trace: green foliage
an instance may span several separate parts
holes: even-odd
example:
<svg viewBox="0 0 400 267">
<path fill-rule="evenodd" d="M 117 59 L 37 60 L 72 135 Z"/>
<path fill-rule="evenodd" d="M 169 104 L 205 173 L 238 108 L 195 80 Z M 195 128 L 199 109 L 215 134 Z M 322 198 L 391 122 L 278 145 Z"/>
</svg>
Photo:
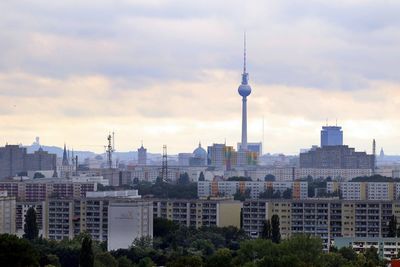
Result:
<svg viewBox="0 0 400 267">
<path fill-rule="evenodd" d="M 25 218 L 24 230 L 24 234 L 23 237 L 29 240 L 33 240 L 37 238 L 38 238 L 39 229 L 38 228 L 36 212 L 34 208 L 32 207 L 30 207 L 27 211 Z"/>
<path fill-rule="evenodd" d="M 229 181 L 252 181 L 251 177 L 237 176 L 233 176 L 231 177 L 230 177 L 226 180 Z"/>
<path fill-rule="evenodd" d="M 206 265 L 208 267 L 222 267 L 220 266 L 228 267 L 232 267 L 232 254 L 230 250 L 226 248 L 220 248 L 222 249 L 218 249 L 215 254 L 208 258 Z"/>
<path fill-rule="evenodd" d="M 338 251 L 340 255 L 344 258 L 349 261 L 356 261 L 357 259 L 357 255 L 355 251 L 350 247 L 343 247 Z"/>
<path fill-rule="evenodd" d="M 284 191 L 283 190 L 282 197 L 282 198 L 287 199 L 291 199 L 292 197 L 292 189 L 288 188 Z"/>
<path fill-rule="evenodd" d="M 140 182 L 135 188 L 139 190 L 139 194 L 143 196 L 147 195 L 151 195 L 157 198 L 168 198 L 189 199 L 193 199 L 197 198 L 197 183 L 177 184 L 172 184 L 161 181 L 159 181 L 154 184 L 147 182 Z"/>
<path fill-rule="evenodd" d="M 131 260 L 126 256 L 122 256 L 117 259 L 118 265 L 118 267 L 133 267 L 133 264 Z"/>
<path fill-rule="evenodd" d="M 267 174 L 264 178 L 264 181 L 275 181 L 276 180 L 275 176 L 271 174 Z"/>
<path fill-rule="evenodd" d="M 94 256 L 94 266 L 97 267 L 119 267 L 118 265 L 118 261 L 108 252 L 102 252 Z"/>
<path fill-rule="evenodd" d="M 176 223 L 170 220 L 163 218 L 154 218 L 153 223 L 153 233 L 154 237 L 164 237 L 169 233 L 173 231 L 176 231 L 179 227 L 180 226 Z"/>
<path fill-rule="evenodd" d="M 0 234 L 0 260 L 1 266 L 27 267 L 28 266 L 38 266 L 39 260 L 39 255 L 37 251 L 28 240 L 18 238 L 17 236 L 6 234 Z"/>
<path fill-rule="evenodd" d="M 154 262 L 148 257 L 144 257 L 146 258 L 141 259 L 138 264 L 138 267 L 151 267 L 155 266 Z"/>
<path fill-rule="evenodd" d="M 270 220 L 265 220 L 263 223 L 263 229 L 262 227 L 261 237 L 264 239 L 271 239 L 272 237 L 272 233 L 271 224 Z"/>
<path fill-rule="evenodd" d="M 281 239 L 280 228 L 279 216 L 275 214 L 271 217 L 271 238 L 272 242 L 277 243 L 279 243 Z"/>
<path fill-rule="evenodd" d="M 44 176 L 43 174 L 39 172 L 35 172 L 33 178 L 33 179 L 44 178 L 45 178 L 45 174 Z"/>
<path fill-rule="evenodd" d="M 389 222 L 388 227 L 388 237 L 396 237 L 397 233 L 397 220 L 395 215 L 392 215 Z"/>
<path fill-rule="evenodd" d="M 80 267 L 93 267 L 94 265 L 94 258 L 92 246 L 92 241 L 90 236 L 85 236 L 82 241 L 82 245 L 81 247 L 79 259 Z"/>
<path fill-rule="evenodd" d="M 190 183 L 190 178 L 188 174 L 189 173 L 184 172 L 186 173 L 180 174 L 180 178 L 179 176 L 177 183 L 180 185 L 186 185 Z"/>
<path fill-rule="evenodd" d="M 201 267 L 203 264 L 202 258 L 199 256 L 183 256 L 167 264 L 167 267 Z"/>
<path fill-rule="evenodd" d="M 250 198 L 251 189 L 250 188 L 246 188 L 244 193 L 243 191 L 243 193 L 238 190 L 234 195 L 234 200 L 238 200 L 243 201 L 249 198 Z"/>
<path fill-rule="evenodd" d="M 367 176 L 357 177 L 352 179 L 351 181 L 354 182 L 396 182 L 400 181 L 400 179 L 398 178 L 396 178 L 388 177 L 376 174 L 377 175 Z"/>
<path fill-rule="evenodd" d="M 205 177 L 203 172 L 201 171 L 199 176 L 198 181 L 205 181 Z"/>
</svg>

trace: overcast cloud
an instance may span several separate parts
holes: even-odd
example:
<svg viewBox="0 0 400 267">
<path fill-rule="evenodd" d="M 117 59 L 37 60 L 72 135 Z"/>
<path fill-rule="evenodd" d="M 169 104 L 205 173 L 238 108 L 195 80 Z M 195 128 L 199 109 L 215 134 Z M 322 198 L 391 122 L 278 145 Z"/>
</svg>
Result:
<svg viewBox="0 0 400 267">
<path fill-rule="evenodd" d="M 319 143 L 319 128 L 329 118 L 331 125 L 337 120 L 344 127 L 346 143 L 360 150 L 370 151 L 373 137 L 389 153 L 400 153 L 400 121 L 398 113 L 400 102 L 400 1 L 339 0 L 335 1 L 312 0 L 240 1 L 162 1 L 154 0 L 132 1 L 71 1 L 7 1 L 0 2 L 0 143 L 31 143 L 35 136 L 40 136 L 44 144 L 62 145 L 64 141 L 78 149 L 89 149 L 101 152 L 108 131 L 116 131 L 117 149 L 123 151 L 137 149 L 142 139 L 151 152 L 160 152 L 163 144 L 167 144 L 171 153 L 191 151 L 200 139 L 204 145 L 226 140 L 232 146 L 240 139 L 240 97 L 237 93 L 242 65 L 243 30 L 246 30 L 248 39 L 248 70 L 253 91 L 248 100 L 249 134 L 251 141 L 262 140 L 262 117 L 265 118 L 265 152 L 298 153 L 299 149 Z"/>
</svg>

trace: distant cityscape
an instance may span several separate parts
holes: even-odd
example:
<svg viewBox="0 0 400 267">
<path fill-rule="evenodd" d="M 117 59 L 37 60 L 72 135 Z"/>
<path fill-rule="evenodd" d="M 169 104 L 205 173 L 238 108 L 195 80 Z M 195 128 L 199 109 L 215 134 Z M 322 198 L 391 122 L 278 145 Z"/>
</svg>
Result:
<svg viewBox="0 0 400 267">
<path fill-rule="evenodd" d="M 351 246 L 358 254 L 375 245 L 381 258 L 390 259 L 400 252 L 400 240 L 393 241 L 393 232 L 389 226 L 395 219 L 400 222 L 400 156 L 387 156 L 382 148 L 378 154 L 376 142 L 371 135 L 371 150 L 367 152 L 358 151 L 344 142 L 345 129 L 337 125 L 322 125 L 319 145 L 312 145 L 306 149 L 301 149 L 299 155 L 270 154 L 265 152 L 265 144 L 259 141 L 251 142 L 247 140 L 247 104 L 251 105 L 249 77 L 246 67 L 246 49 L 245 45 L 242 79 L 238 89 L 242 102 L 241 140 L 235 146 L 224 143 L 204 144 L 200 142 L 194 147 L 192 152 L 183 151 L 175 155 L 168 154 L 168 145 L 163 146 L 163 153 L 150 153 L 142 142 L 136 151 L 126 152 L 115 151 L 114 134 L 105 135 L 105 153 L 99 154 L 88 151 L 75 151 L 66 144 L 62 147 L 42 145 L 38 136 L 30 147 L 11 143 L 0 148 L 0 212 L 2 216 L 0 232 L 23 236 L 26 230 L 24 226 L 28 210 L 33 208 L 36 212 L 39 235 L 46 239 L 55 240 L 72 239 L 83 233 L 88 233 L 94 241 L 107 242 L 107 250 L 129 249 L 135 239 L 153 236 L 154 218 L 162 218 L 184 226 L 199 229 L 203 227 L 235 227 L 242 230 L 250 238 L 262 237 L 266 221 L 278 216 L 280 234 L 284 240 L 299 233 L 319 237 L 322 241 L 324 251 Z"/>
</svg>

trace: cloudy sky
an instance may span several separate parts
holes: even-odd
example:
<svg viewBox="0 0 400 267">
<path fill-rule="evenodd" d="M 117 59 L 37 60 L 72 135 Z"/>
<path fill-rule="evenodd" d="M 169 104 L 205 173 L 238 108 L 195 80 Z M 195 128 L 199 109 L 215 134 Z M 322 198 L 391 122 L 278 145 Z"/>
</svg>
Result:
<svg viewBox="0 0 400 267">
<path fill-rule="evenodd" d="M 130 1 L 80 0 L 56 1 L 52 0 L 18 1 L 5 0 L 0 2 L 0 142 L 31 144 L 35 136 L 40 136 L 42 144 L 62 146 L 64 142 L 76 149 L 102 152 L 108 132 L 116 131 L 116 148 L 120 151 L 135 150 L 142 142 L 152 152 L 161 152 L 163 144 L 167 144 L 171 153 L 192 151 L 199 141 L 204 145 L 225 142 L 233 146 L 240 138 L 241 99 L 237 93 L 242 65 L 243 30 L 247 32 L 248 54 L 248 70 L 253 91 L 248 100 L 249 141 L 262 141 L 262 121 L 264 116 L 264 152 L 295 154 L 301 149 L 319 143 L 319 129 L 326 121 L 343 126 L 345 134 L 345 143 L 362 151 L 371 151 L 372 138 L 376 138 L 378 147 L 384 147 L 386 154 L 400 154 L 400 1 L 338 0 L 334 1 L 316 0 L 268 0 L 239 1 L 225 0 L 179 1 L 157 0 Z"/>
</svg>

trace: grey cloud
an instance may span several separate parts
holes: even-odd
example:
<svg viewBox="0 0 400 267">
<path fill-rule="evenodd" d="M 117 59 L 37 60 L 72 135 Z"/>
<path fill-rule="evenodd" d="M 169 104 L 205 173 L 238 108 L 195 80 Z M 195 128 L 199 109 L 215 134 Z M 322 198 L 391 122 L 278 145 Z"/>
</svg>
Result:
<svg viewBox="0 0 400 267">
<path fill-rule="evenodd" d="M 245 3 L 237 1 L 204 1 L 196 3 L 185 1 L 124 1 L 116 3 L 112 1 L 81 2 L 77 1 L 58 2 L 44 0 L 27 3 L 15 1 L 3 2 L 0 7 L 8 12 L 0 18 L 0 70 L 5 71 L 17 70 L 60 79 L 76 75 L 103 75 L 131 85 L 121 88 L 140 89 L 142 83 L 159 83 L 170 80 L 192 81 L 201 79 L 201 71 L 209 69 L 220 69 L 238 72 L 238 82 L 241 67 L 242 31 L 247 27 L 249 46 L 249 70 L 255 81 L 262 83 L 349 90 L 365 88 L 368 80 L 385 80 L 400 81 L 400 76 L 397 70 L 400 57 L 399 35 L 400 29 L 400 5 L 392 1 L 384 4 L 376 1 L 356 2 L 334 1 L 250 1 Z"/>
</svg>

